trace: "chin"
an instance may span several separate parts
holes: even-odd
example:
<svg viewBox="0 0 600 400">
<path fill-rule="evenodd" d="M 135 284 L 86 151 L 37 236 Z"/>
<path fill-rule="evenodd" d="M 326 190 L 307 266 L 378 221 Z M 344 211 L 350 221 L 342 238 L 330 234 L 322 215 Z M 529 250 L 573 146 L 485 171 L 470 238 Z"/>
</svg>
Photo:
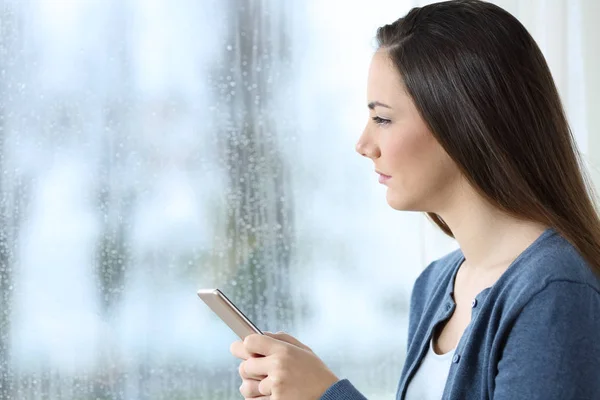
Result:
<svg viewBox="0 0 600 400">
<path fill-rule="evenodd" d="M 399 211 L 420 211 L 417 202 L 414 201 L 414 199 L 410 199 L 401 196 L 394 192 L 392 189 L 388 188 L 386 198 L 388 205 L 392 208 Z"/>
</svg>

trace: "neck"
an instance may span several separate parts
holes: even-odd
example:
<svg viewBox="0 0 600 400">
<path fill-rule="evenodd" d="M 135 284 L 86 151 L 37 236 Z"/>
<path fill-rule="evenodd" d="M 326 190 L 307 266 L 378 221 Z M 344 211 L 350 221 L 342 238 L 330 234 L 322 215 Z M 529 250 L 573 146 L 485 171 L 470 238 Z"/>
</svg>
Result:
<svg viewBox="0 0 600 400">
<path fill-rule="evenodd" d="M 437 213 L 451 229 L 465 257 L 465 264 L 469 270 L 490 269 L 499 268 L 509 264 L 538 238 L 548 227 L 543 224 L 513 217 L 504 213 L 484 200 L 480 195 L 471 190 L 462 190 L 451 202 L 447 202 L 448 208 Z"/>
</svg>

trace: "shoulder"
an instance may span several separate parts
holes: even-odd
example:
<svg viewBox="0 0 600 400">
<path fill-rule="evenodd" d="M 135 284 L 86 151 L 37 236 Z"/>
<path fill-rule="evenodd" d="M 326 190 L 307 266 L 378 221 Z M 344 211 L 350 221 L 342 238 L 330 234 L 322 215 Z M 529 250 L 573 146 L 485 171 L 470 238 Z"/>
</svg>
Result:
<svg viewBox="0 0 600 400">
<path fill-rule="evenodd" d="M 486 315 L 481 315 L 481 329 L 487 342 L 493 344 L 490 353 L 494 361 L 495 384 L 494 398 L 510 399 L 523 398 L 533 399 L 584 398 L 598 398 L 600 387 L 597 371 L 600 367 L 600 346 L 597 340 L 597 333 L 600 329 L 600 295 L 598 279 L 591 269 L 575 249 L 559 237 L 547 243 L 553 245 L 545 249 L 541 249 L 530 259 L 520 265 L 505 283 L 494 294 Z M 491 333 L 495 336 L 492 340 L 485 336 Z"/>
<path fill-rule="evenodd" d="M 574 246 L 562 236 L 555 232 L 539 244 L 538 248 L 530 252 L 524 257 L 516 262 L 498 282 L 499 296 L 502 292 L 507 298 L 520 302 L 526 302 L 541 292 L 552 292 L 560 288 L 569 287 L 570 290 L 576 290 L 584 287 L 600 295 L 600 280 L 587 262 Z"/>
<path fill-rule="evenodd" d="M 522 259 L 490 295 L 489 309 L 486 315 L 480 315 L 483 324 L 481 328 L 487 332 L 494 332 L 494 349 L 490 352 L 498 357 L 495 398 L 517 398 L 521 396 L 528 398 L 575 398 L 575 390 L 582 390 L 581 398 L 596 398 L 600 390 L 600 385 L 589 386 L 589 382 L 597 381 L 597 372 L 600 365 L 600 346 L 597 340 L 597 333 L 600 329 L 600 300 L 599 279 L 577 250 L 562 236 L 555 234 L 546 239 L 538 249 Z"/>
<path fill-rule="evenodd" d="M 555 231 L 533 248 L 529 249 L 518 258 L 492 287 L 484 295 L 485 305 L 480 313 L 484 312 L 489 325 L 494 326 L 499 338 L 509 334 L 514 335 L 521 331 L 525 335 L 531 332 L 532 327 L 565 326 L 586 326 L 590 324 L 600 329 L 600 320 L 594 316 L 600 314 L 600 280 L 578 250 L 564 237 Z M 521 330 L 513 331 L 517 326 L 526 327 Z M 524 338 L 520 338 L 523 343 L 528 341 Z"/>
</svg>

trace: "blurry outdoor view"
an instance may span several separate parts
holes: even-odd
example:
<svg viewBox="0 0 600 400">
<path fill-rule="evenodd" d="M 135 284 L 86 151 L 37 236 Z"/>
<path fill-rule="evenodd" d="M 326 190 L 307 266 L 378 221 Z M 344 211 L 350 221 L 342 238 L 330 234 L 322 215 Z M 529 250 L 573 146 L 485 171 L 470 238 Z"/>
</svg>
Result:
<svg viewBox="0 0 600 400">
<path fill-rule="evenodd" d="M 407 0 L 347 1 L 296 0 L 0 0 L 0 399 L 172 399 L 239 399 L 238 361 L 228 351 L 236 337 L 196 296 L 197 289 L 219 287 L 263 330 L 288 332 L 311 347 L 339 377 L 347 377 L 370 399 L 392 399 L 404 360 L 409 293 L 414 280 L 425 265 L 457 247 L 420 214 L 395 212 L 386 205 L 384 188 L 377 184 L 372 164 L 354 153 L 354 145 L 368 117 L 364 86 L 376 28 L 401 16 L 419 2 Z M 574 133 L 584 144 L 584 127 Z"/>
</svg>

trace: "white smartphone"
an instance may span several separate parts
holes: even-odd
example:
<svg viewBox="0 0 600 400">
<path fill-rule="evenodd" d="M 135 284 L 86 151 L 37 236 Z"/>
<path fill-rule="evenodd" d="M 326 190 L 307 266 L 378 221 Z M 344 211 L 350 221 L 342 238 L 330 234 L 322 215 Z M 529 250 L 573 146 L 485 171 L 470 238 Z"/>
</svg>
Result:
<svg viewBox="0 0 600 400">
<path fill-rule="evenodd" d="M 200 298 L 210 307 L 212 311 L 236 333 L 242 340 L 247 336 L 251 334 L 263 334 L 261 330 L 253 324 L 219 289 L 200 289 L 197 293 Z"/>
</svg>

